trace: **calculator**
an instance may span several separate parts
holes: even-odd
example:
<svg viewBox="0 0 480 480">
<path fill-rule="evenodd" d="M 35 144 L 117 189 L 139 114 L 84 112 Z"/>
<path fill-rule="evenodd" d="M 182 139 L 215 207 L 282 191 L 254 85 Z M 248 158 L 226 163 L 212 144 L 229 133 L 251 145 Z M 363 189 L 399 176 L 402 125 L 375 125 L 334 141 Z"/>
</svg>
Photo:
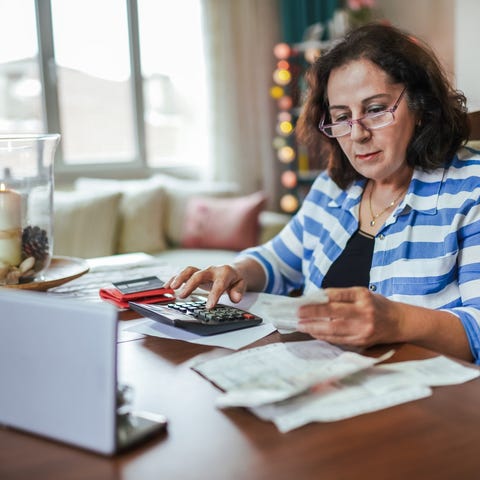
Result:
<svg viewBox="0 0 480 480">
<path fill-rule="evenodd" d="M 129 302 L 130 308 L 144 316 L 163 323 L 184 329 L 196 334 L 204 336 L 216 334 L 251 327 L 262 323 L 262 318 L 252 313 L 233 306 L 219 304 L 208 310 L 205 305 L 205 301 L 200 301 L 179 301 L 166 304 L 145 304 L 134 302 Z"/>
</svg>

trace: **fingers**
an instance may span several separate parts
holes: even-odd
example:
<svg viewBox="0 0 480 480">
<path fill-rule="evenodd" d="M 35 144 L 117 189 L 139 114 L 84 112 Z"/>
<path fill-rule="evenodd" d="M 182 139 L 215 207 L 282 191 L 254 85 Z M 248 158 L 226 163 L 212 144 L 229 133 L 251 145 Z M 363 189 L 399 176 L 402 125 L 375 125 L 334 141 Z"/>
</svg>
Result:
<svg viewBox="0 0 480 480">
<path fill-rule="evenodd" d="M 246 287 L 245 283 L 235 268 L 229 265 L 212 266 L 202 270 L 195 267 L 187 267 L 174 277 L 167 282 L 166 286 L 175 289 L 180 289 L 177 293 L 178 298 L 187 298 L 196 288 L 200 287 L 210 291 L 206 305 L 207 308 L 211 308 L 216 305 L 220 297 L 223 293 L 228 292 L 230 299 L 234 302 L 240 301 L 242 297 Z"/>
<path fill-rule="evenodd" d="M 238 281 L 231 286 L 226 286 L 229 284 L 223 280 L 217 279 L 213 284 L 208 297 L 206 305 L 207 309 L 213 308 L 218 302 L 222 294 L 228 293 L 229 297 L 232 302 L 237 303 L 241 300 L 245 291 L 245 284 L 243 280 Z"/>
<path fill-rule="evenodd" d="M 372 294 L 365 288 L 361 287 L 352 287 L 350 288 L 333 288 L 325 290 L 329 300 L 327 303 L 310 304 L 301 306 L 298 311 L 298 316 L 302 321 L 306 321 L 318 319 L 325 319 L 344 318 L 362 316 L 370 314 L 373 308 L 371 298 Z"/>
<path fill-rule="evenodd" d="M 303 305 L 298 310 L 299 323 L 298 330 L 309 334 L 315 338 L 335 344 L 344 345 L 365 346 L 371 343 L 372 339 L 376 334 L 378 313 L 375 306 L 375 296 L 365 288 L 359 287 L 340 289 L 326 289 L 329 300 L 328 303 Z"/>
<path fill-rule="evenodd" d="M 348 288 L 330 288 L 325 290 L 330 302 L 353 303 L 361 301 L 365 301 L 370 298 L 372 294 L 367 288 L 363 287 L 350 287 Z"/>
<path fill-rule="evenodd" d="M 181 287 L 195 272 L 199 271 L 199 269 L 195 267 L 189 266 L 173 277 L 167 281 L 165 285 L 167 288 L 171 288 L 175 290 Z"/>
</svg>

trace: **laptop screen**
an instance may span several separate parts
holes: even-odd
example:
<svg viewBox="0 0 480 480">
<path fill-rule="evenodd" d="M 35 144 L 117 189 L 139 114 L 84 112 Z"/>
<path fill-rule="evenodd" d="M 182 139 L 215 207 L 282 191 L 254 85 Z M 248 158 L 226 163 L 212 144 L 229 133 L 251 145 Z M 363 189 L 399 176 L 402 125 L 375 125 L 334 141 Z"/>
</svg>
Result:
<svg viewBox="0 0 480 480">
<path fill-rule="evenodd" d="M 116 367 L 117 313 L 114 307 L 108 304 L 91 304 L 56 298 L 44 293 L 7 289 L 0 290 L 0 423 L 23 430 L 105 454 L 115 453 L 116 447 L 116 399 L 117 377 Z"/>
</svg>

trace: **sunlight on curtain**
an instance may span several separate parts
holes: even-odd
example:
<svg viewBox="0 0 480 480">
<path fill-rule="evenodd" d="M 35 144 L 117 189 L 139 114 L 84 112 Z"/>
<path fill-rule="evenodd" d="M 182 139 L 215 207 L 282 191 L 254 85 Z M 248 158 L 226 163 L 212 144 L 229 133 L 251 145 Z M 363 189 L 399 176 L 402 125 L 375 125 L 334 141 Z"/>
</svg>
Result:
<svg viewBox="0 0 480 480">
<path fill-rule="evenodd" d="M 202 0 L 207 66 L 209 113 L 210 111 L 211 163 L 207 173 L 215 180 L 237 181 L 243 191 L 248 192 L 261 188 L 270 193 L 276 188 L 272 142 L 274 127 L 274 106 L 269 94 L 274 66 L 273 47 L 279 40 L 278 0 Z"/>
</svg>

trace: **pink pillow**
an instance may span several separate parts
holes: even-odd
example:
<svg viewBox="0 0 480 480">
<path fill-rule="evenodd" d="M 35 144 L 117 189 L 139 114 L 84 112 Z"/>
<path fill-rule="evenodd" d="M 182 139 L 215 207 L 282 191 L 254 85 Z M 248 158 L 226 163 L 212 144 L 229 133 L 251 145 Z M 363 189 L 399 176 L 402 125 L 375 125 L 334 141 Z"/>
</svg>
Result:
<svg viewBox="0 0 480 480">
<path fill-rule="evenodd" d="M 265 206 L 266 198 L 261 191 L 250 195 L 242 197 L 219 198 L 209 197 L 192 197 L 187 204 L 181 246 L 187 248 L 204 248 L 232 250 L 238 251 L 258 244 L 260 231 L 259 224 L 259 215 Z"/>
</svg>

